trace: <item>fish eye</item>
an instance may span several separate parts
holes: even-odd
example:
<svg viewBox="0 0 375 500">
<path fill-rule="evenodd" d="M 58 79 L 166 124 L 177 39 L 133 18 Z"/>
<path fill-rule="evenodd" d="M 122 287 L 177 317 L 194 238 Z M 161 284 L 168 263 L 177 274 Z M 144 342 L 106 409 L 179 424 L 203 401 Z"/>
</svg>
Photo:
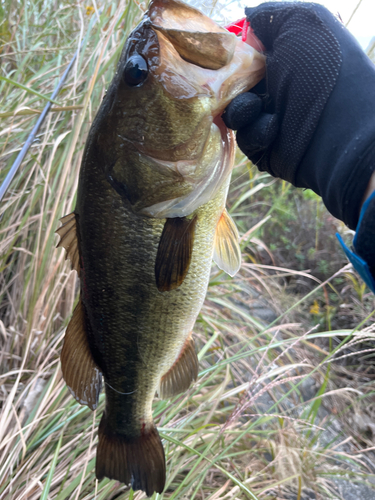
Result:
<svg viewBox="0 0 375 500">
<path fill-rule="evenodd" d="M 135 86 L 139 85 L 145 81 L 148 75 L 148 66 L 146 61 L 141 55 L 137 54 L 130 57 L 127 62 L 124 69 L 123 76 L 126 83 L 131 86 Z"/>
</svg>

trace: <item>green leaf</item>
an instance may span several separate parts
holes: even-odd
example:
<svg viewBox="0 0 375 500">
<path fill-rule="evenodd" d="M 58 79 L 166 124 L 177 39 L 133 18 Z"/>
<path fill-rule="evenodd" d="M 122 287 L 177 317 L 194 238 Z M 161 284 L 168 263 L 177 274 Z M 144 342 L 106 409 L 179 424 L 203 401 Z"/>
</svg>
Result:
<svg viewBox="0 0 375 500">
<path fill-rule="evenodd" d="M 60 106 L 59 102 L 54 100 L 47 96 L 36 91 L 17 82 L 6 77 L 0 75 L 0 80 L 2 80 L 24 90 L 29 93 L 33 94 L 44 100 L 46 100 Z"/>
<path fill-rule="evenodd" d="M 50 489 L 53 476 L 58 458 L 59 453 L 62 442 L 63 434 L 63 432 L 61 432 L 59 440 L 56 446 L 55 452 L 49 471 L 43 491 L 40 500 L 48 500 L 48 497 Z"/>
</svg>

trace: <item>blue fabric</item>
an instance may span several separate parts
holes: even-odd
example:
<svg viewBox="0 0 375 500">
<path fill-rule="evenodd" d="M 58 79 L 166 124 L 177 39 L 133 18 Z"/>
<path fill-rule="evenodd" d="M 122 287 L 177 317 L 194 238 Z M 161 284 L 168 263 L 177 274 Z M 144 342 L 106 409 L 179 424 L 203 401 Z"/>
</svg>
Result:
<svg viewBox="0 0 375 500">
<path fill-rule="evenodd" d="M 358 242 L 358 235 L 360 232 L 362 222 L 366 212 L 372 200 L 375 199 L 375 190 L 370 197 L 366 200 L 362 207 L 358 224 L 356 230 L 356 234 L 353 241 L 353 250 L 350 250 L 343 240 L 341 236 L 337 233 L 336 235 L 347 257 L 352 264 L 355 269 L 373 293 L 375 294 L 375 280 L 370 271 L 369 265 L 364 259 L 359 256 L 357 252 Z"/>
</svg>

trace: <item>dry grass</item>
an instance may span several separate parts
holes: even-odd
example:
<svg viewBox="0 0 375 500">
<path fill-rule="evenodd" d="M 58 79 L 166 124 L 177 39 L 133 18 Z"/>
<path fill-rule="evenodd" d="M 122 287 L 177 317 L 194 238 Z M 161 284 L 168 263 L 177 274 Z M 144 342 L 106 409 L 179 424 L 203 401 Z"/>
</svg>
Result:
<svg viewBox="0 0 375 500">
<path fill-rule="evenodd" d="M 71 272 L 61 249 L 56 250 L 58 219 L 74 208 L 79 166 L 88 129 L 111 77 L 124 40 L 143 12 L 145 4 L 126 0 L 104 2 L 100 20 L 94 27 L 95 8 L 63 2 L 32 0 L 28 2 L 7 1 L 0 6 L 2 75 L 14 83 L 1 79 L 0 181 L 4 177 L 46 101 L 19 85 L 49 97 L 57 81 L 86 32 L 89 36 L 58 99 L 58 106 L 48 116 L 2 206 L 0 234 L 0 359 L 0 498 L 5 500 L 68 499 L 139 499 L 145 496 L 111 480 L 96 481 L 94 474 L 97 425 L 103 409 L 103 397 L 96 413 L 78 405 L 68 392 L 61 375 L 59 357 L 64 331 L 76 298 L 77 276 Z M 311 488 L 319 498 L 334 498 L 334 479 L 348 474 L 352 480 L 369 481 L 374 469 L 363 450 L 374 447 L 371 432 L 353 426 L 358 416 L 364 421 L 365 408 L 371 413 L 373 397 L 371 369 L 363 374 L 357 370 L 358 361 L 343 364 L 343 359 L 362 359 L 368 366 L 374 334 L 365 319 L 373 313 L 373 303 L 358 283 L 346 281 L 347 292 L 358 304 L 356 328 L 333 331 L 311 330 L 315 317 L 308 313 L 311 301 L 328 288 L 304 270 L 296 271 L 276 266 L 269 246 L 260 237 L 270 214 L 262 213 L 254 222 L 249 215 L 255 194 L 269 193 L 274 181 L 252 170 L 241 158 L 233 180 L 230 207 L 241 229 L 244 263 L 239 275 L 231 281 L 214 267 L 207 299 L 195 329 L 200 362 L 199 381 L 190 391 L 171 402 L 155 400 L 154 415 L 164 441 L 167 459 L 167 486 L 164 494 L 153 498 L 184 499 L 263 499 L 288 498 L 290 487 L 299 500 L 305 488 Z M 311 291 L 303 295 L 288 294 L 288 280 L 302 278 L 311 282 Z M 276 315 L 268 326 L 253 314 L 260 297 Z M 316 381 L 313 395 L 307 401 L 301 388 L 310 380 Z M 342 427 L 336 433 L 326 434 L 330 421 L 340 421 Z M 264 264 L 256 256 L 268 255 L 271 262 Z M 321 415 L 325 400 L 330 410 Z M 367 306 L 358 311 L 366 296 Z M 355 348 L 360 341 L 361 355 Z"/>
</svg>

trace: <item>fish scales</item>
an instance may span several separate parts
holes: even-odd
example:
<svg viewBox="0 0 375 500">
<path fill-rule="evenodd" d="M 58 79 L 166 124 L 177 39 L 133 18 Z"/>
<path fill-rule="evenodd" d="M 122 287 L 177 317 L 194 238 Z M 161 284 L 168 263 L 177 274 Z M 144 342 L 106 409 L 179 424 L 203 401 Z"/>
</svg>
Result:
<svg viewBox="0 0 375 500">
<path fill-rule="evenodd" d="M 154 360 L 157 373 L 166 373 L 186 340 L 177 338 L 175 333 L 183 331 L 185 336 L 190 333 L 205 296 L 212 258 L 214 235 L 217 221 L 224 207 L 227 187 L 223 186 L 216 197 L 198 210 L 194 250 L 188 273 L 182 285 L 177 289 L 164 294 L 157 290 L 154 275 L 154 265 L 159 242 L 165 220 L 139 216 L 127 209 L 119 195 L 109 186 L 103 176 L 100 183 L 100 171 L 92 168 L 86 179 L 81 175 L 80 188 L 90 195 L 78 196 L 76 211 L 81 237 L 81 254 L 84 265 L 82 272 L 83 290 L 82 301 L 93 305 L 88 310 L 89 323 L 95 326 L 92 333 L 95 345 L 104 375 L 111 387 L 116 385 L 111 378 L 114 360 L 110 359 L 108 369 L 104 364 L 113 347 L 113 342 L 122 343 L 122 349 L 129 349 L 120 364 L 126 366 L 129 357 L 143 364 L 142 356 L 147 360 L 148 378 L 152 373 Z M 170 353 L 164 348 L 167 342 L 177 347 Z M 115 387 L 122 392 L 132 392 L 134 387 Z M 101 192 L 101 201 L 99 205 L 95 203 L 96 192 Z M 163 347 L 164 352 L 158 352 L 155 345 Z M 99 291 L 94 296 L 93 290 Z M 118 249 L 113 253 L 112 248 Z"/>
<path fill-rule="evenodd" d="M 195 319 L 202 305 L 206 293 L 213 250 L 213 240 L 217 221 L 225 204 L 227 185 L 223 186 L 213 200 L 198 209 L 195 240 L 190 267 L 184 282 L 178 289 L 165 293 L 159 292 L 155 284 L 154 265 L 159 242 L 165 220 L 139 216 L 127 209 L 119 195 L 115 195 L 98 168 L 93 168 L 88 175 L 80 178 L 80 190 L 91 194 L 79 197 L 76 213 L 80 229 L 82 262 L 86 263 L 82 270 L 83 291 L 82 302 L 90 305 L 87 309 L 96 360 L 106 380 L 107 404 L 112 405 L 108 400 L 113 397 L 126 411 L 121 417 L 121 425 L 127 427 L 133 425 L 133 432 L 140 432 L 139 421 L 146 411 L 150 414 L 152 401 L 159 382 L 160 373 L 165 374 L 176 359 L 192 330 Z M 93 228 L 98 225 L 106 233 L 101 239 Z M 96 192 L 101 192 L 101 205 L 95 203 Z"/>
<path fill-rule="evenodd" d="M 234 156 L 234 134 L 227 130 L 220 116 L 225 107 L 234 96 L 256 84 L 264 75 L 264 58 L 198 11 L 176 0 L 152 0 L 149 10 L 130 36 L 121 55 L 116 73 L 90 130 L 83 156 L 75 211 L 61 219 L 62 225 L 57 231 L 61 238 L 59 246 L 63 246 L 80 278 L 80 299 L 66 331 L 61 357 L 63 376 L 74 397 L 92 409 L 97 407 L 103 376 L 106 396 L 105 410 L 100 424 L 96 466 L 96 478 L 110 477 L 142 490 L 149 496 L 154 492 L 162 493 L 165 485 L 165 461 L 163 447 L 152 417 L 152 404 L 155 393 L 166 399 L 187 390 L 198 374 L 198 362 L 191 334 L 207 290 L 212 259 L 232 277 L 240 267 L 241 259 L 237 230 L 225 207 Z"/>
</svg>

